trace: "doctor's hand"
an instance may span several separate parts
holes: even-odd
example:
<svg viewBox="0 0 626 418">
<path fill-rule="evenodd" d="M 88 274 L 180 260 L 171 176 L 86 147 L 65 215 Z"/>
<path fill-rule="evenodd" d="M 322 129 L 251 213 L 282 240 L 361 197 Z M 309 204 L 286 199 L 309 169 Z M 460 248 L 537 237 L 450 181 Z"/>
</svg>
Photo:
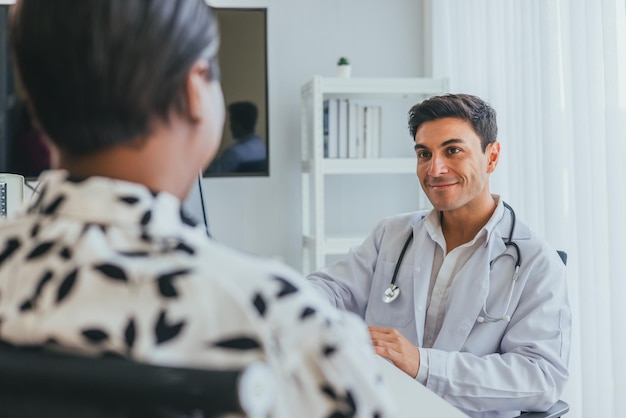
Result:
<svg viewBox="0 0 626 418">
<path fill-rule="evenodd" d="M 368 326 L 371 338 L 376 354 L 377 354 L 393 362 L 393 364 L 413 378 L 417 376 L 420 365 L 420 354 L 419 349 L 415 346 L 398 331 L 392 328 L 388 328 Z"/>
</svg>

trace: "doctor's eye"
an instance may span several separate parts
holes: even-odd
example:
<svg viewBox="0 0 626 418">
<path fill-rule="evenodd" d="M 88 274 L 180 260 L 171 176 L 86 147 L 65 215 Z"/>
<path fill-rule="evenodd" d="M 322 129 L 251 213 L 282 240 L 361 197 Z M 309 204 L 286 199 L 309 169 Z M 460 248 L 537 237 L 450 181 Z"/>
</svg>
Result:
<svg viewBox="0 0 626 418">
<path fill-rule="evenodd" d="M 456 147 L 450 147 L 447 149 L 447 153 L 453 155 L 453 154 L 457 154 L 461 152 L 462 150 L 460 148 Z"/>
<path fill-rule="evenodd" d="M 432 154 L 428 151 L 421 149 L 416 149 L 416 154 L 418 159 L 426 159 L 430 157 L 431 155 Z"/>
</svg>

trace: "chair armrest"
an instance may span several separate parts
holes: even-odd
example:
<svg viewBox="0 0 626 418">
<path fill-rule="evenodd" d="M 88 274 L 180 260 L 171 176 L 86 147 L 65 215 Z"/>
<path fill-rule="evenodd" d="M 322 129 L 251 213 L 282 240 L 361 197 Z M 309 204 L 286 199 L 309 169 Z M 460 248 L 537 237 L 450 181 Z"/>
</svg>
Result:
<svg viewBox="0 0 626 418">
<path fill-rule="evenodd" d="M 557 418 L 562 416 L 566 414 L 569 410 L 569 405 L 565 402 L 559 399 L 548 411 L 542 412 L 525 412 L 521 414 L 518 418 Z"/>
</svg>

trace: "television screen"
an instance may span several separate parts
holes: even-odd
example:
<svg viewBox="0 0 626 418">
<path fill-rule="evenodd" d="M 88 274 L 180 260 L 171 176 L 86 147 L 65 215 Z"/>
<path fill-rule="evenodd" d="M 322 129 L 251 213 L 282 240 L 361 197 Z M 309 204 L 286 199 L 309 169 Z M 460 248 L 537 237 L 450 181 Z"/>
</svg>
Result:
<svg viewBox="0 0 626 418">
<path fill-rule="evenodd" d="M 7 172 L 20 174 L 28 178 L 36 177 L 41 171 L 49 167 L 49 153 L 42 140 L 42 136 L 33 128 L 24 103 L 20 99 L 20 95 L 14 80 L 7 30 L 6 32 L 9 5 L 0 5 L 0 61 L 0 172 Z"/>
<path fill-rule="evenodd" d="M 206 177 L 254 176 L 269 176 L 268 110 L 267 77 L 266 9 L 216 8 L 215 11 L 222 36 L 219 58 L 221 70 L 221 79 L 227 111 L 223 137 L 216 159 L 202 174 Z M 14 80 L 6 28 L 9 5 L 0 5 L 0 171 L 20 174 L 29 179 L 33 179 L 50 166 L 50 156 L 40 133 L 33 127 Z"/>
<path fill-rule="evenodd" d="M 204 176 L 269 176 L 267 68 L 267 32 L 266 9 L 254 8 L 214 8 L 221 32 L 221 43 L 218 57 L 221 69 L 221 79 L 227 111 L 223 137 L 217 157 L 205 172 Z"/>
</svg>

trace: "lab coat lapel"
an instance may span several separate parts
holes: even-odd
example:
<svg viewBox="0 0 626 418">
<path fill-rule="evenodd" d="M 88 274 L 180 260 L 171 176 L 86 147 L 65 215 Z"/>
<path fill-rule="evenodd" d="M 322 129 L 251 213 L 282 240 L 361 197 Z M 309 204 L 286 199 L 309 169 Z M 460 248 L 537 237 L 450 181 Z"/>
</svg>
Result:
<svg viewBox="0 0 626 418">
<path fill-rule="evenodd" d="M 436 244 L 428 238 L 426 228 L 414 228 L 415 238 L 413 242 L 424 243 L 413 250 L 414 255 L 413 290 L 415 323 L 417 338 L 417 345 L 422 347 L 426 313 L 430 280 Z"/>
<path fill-rule="evenodd" d="M 454 280 L 449 291 L 445 316 L 441 329 L 433 346 L 448 351 L 460 351 L 473 327 L 485 301 L 488 295 L 490 283 L 490 275 L 489 262 L 495 255 L 505 251 L 505 246 L 498 233 L 494 233 L 486 246 L 481 246 L 467 262 Z"/>
</svg>

